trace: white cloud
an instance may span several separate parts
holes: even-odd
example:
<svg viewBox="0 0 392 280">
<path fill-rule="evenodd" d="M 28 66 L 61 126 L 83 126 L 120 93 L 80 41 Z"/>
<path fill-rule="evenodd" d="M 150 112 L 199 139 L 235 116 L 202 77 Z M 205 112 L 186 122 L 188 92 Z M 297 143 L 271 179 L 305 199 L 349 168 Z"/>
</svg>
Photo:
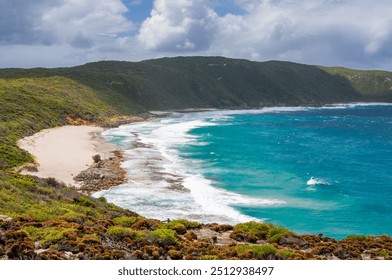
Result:
<svg viewBox="0 0 392 280">
<path fill-rule="evenodd" d="M 211 9 L 209 1 L 203 0 L 198 1 L 186 0 L 173 1 L 163 0 L 155 0 L 153 9 L 149 18 L 144 21 L 139 31 L 138 39 L 147 49 L 161 51 L 174 51 L 178 52 L 185 51 L 199 51 L 207 48 L 213 39 L 216 28 L 216 24 L 217 14 Z"/>
<path fill-rule="evenodd" d="M 241 15 L 227 15 L 218 19 L 218 30 L 216 34 L 216 38 L 209 48 L 211 53 L 222 54 L 235 57 L 244 57 L 259 60 L 277 59 L 292 60 L 311 64 L 344 65 L 356 67 L 376 67 L 386 60 L 391 60 L 391 53 L 388 57 L 384 57 L 391 44 L 392 22 L 392 7 L 388 0 L 375 1 L 359 0 L 355 1 L 345 0 L 336 1 L 316 0 L 312 1 L 298 0 L 263 0 L 257 1 L 237 0 L 237 4 L 241 6 L 246 12 Z"/>
<path fill-rule="evenodd" d="M 370 0 L 223 0 L 155 0 L 149 17 L 138 28 L 129 20 L 126 3 L 131 10 L 134 4 L 142 8 L 145 3 L 140 0 L 59 0 L 12 1 L 0 0 L 0 67 L 16 65 L 21 57 L 34 62 L 36 66 L 63 66 L 83 63 L 87 61 L 108 59 L 135 60 L 164 56 L 189 55 L 218 55 L 263 61 L 272 59 L 287 60 L 311 64 L 336 65 L 358 68 L 380 68 L 392 70 L 392 7 L 389 0 L 374 1 Z M 225 6 L 225 12 L 220 16 L 213 9 Z M 228 13 L 230 5 L 237 5 L 232 13 Z"/>
<path fill-rule="evenodd" d="M 121 0 L 47 0 L 25 1 L 20 0 L 10 1 L 0 0 L 0 44 L 2 48 L 0 67 L 20 65 L 23 56 L 26 65 L 45 66 L 59 66 L 80 64 L 93 59 L 100 60 L 114 57 L 119 58 L 118 54 L 124 55 L 124 51 L 128 50 L 134 39 L 127 35 L 134 29 L 132 22 L 125 17 L 127 9 Z"/>
<path fill-rule="evenodd" d="M 210 0 L 191 1 L 187 0 L 176 1 L 164 0 L 155 0 L 153 9 L 149 18 L 145 20 L 139 31 L 138 39 L 144 47 L 157 53 L 165 52 L 174 55 L 184 52 L 191 54 L 219 55 L 259 60 L 280 59 L 312 64 L 343 65 L 362 68 L 384 66 L 386 61 L 391 61 L 392 29 L 392 7 L 389 0 L 372 1 L 368 0 L 315 0 L 311 1 L 303 0 L 237 0 L 233 1 L 244 11 L 238 14 L 228 14 L 220 17 L 214 11 L 214 5 L 218 5 L 220 1 Z"/>
<path fill-rule="evenodd" d="M 128 10 L 120 0 L 103 1 L 89 0 L 65 0 L 63 4 L 46 11 L 43 15 L 40 27 L 42 32 L 52 37 L 53 43 L 66 43 L 75 47 L 88 48 L 105 39 L 112 41 L 120 33 L 129 31 L 132 27 L 132 23 L 125 18 L 124 14 Z"/>
</svg>

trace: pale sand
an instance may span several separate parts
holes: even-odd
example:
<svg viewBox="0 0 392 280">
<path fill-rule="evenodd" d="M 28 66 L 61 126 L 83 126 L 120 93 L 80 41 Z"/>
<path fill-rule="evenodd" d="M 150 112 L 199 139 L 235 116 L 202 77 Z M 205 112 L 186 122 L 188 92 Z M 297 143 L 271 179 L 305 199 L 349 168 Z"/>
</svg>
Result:
<svg viewBox="0 0 392 280">
<path fill-rule="evenodd" d="M 77 186 L 79 185 L 72 179 L 82 171 L 88 168 L 93 162 L 92 155 L 100 154 L 102 158 L 106 158 L 115 147 L 105 142 L 101 135 L 103 128 L 91 126 L 64 126 L 51 129 L 44 130 L 32 136 L 24 138 L 18 141 L 19 146 L 33 155 L 38 163 L 38 172 L 31 172 L 23 171 L 24 174 L 29 174 L 41 177 L 53 177 L 67 184 Z"/>
</svg>

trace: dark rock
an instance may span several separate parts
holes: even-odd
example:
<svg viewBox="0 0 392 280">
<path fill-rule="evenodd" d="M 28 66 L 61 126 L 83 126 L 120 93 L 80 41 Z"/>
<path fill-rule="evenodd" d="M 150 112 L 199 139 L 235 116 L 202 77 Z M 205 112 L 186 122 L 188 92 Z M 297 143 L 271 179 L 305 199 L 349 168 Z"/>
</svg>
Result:
<svg viewBox="0 0 392 280">
<path fill-rule="evenodd" d="M 278 244 L 283 245 L 297 245 L 300 247 L 304 247 L 309 245 L 309 243 L 302 239 L 302 238 L 294 236 L 284 236 L 282 237 L 281 237 L 278 243 Z"/>
<path fill-rule="evenodd" d="M 258 239 L 256 236 L 250 233 L 247 233 L 243 231 L 237 230 L 236 230 L 232 232 L 229 237 L 237 241 L 244 242 L 256 243 Z"/>
<path fill-rule="evenodd" d="M 97 163 L 101 161 L 101 157 L 98 153 L 96 156 L 95 154 L 92 158 L 95 164 L 96 163 Z"/>
</svg>

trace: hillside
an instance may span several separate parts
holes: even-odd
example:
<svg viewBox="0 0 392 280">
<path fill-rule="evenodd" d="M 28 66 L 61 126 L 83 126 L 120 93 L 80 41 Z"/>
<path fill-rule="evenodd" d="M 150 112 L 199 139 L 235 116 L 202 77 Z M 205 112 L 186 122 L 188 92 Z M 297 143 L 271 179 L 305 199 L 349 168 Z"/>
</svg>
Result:
<svg viewBox="0 0 392 280">
<path fill-rule="evenodd" d="M 43 77 L 59 76 L 66 77 L 80 84 L 87 86 L 96 92 L 98 98 L 124 113 L 147 110 L 165 110 L 191 108 L 251 108 L 263 106 L 279 106 L 320 105 L 328 103 L 367 101 L 392 101 L 392 73 L 380 71 L 360 71 L 341 68 L 330 68 L 275 61 L 263 62 L 257 62 L 219 57 L 175 57 L 133 62 L 104 61 L 68 68 L 45 69 L 41 68 L 31 69 L 6 69 L 0 70 L 0 78 Z"/>
<path fill-rule="evenodd" d="M 124 115 L 138 115 L 150 110 L 158 110 L 213 107 L 220 108 L 243 108 L 278 105 L 318 105 L 335 102 L 368 101 L 392 101 L 391 86 L 392 73 L 377 71 L 360 71 L 338 68 L 328 68 L 273 61 L 261 63 L 217 57 L 160 58 L 141 62 L 98 62 L 70 68 L 0 69 L 0 259 L 220 259 L 327 259 L 338 257 L 342 259 L 392 258 L 392 238 L 385 236 L 377 237 L 355 236 L 339 241 L 327 237 L 307 235 L 299 236 L 289 230 L 269 224 L 247 223 L 234 227 L 226 225 L 201 225 L 182 220 L 167 223 L 143 218 L 132 212 L 108 203 L 102 198 L 96 199 L 82 194 L 50 178 L 44 179 L 16 173 L 18 167 L 33 161 L 33 157 L 16 145 L 17 140 L 46 128 L 70 124 L 112 124 Z"/>
</svg>

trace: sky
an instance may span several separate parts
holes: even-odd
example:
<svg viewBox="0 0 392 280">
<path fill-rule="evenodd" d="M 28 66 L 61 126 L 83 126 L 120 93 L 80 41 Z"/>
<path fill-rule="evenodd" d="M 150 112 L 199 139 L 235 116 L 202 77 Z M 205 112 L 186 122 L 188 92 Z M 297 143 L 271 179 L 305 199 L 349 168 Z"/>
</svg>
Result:
<svg viewBox="0 0 392 280">
<path fill-rule="evenodd" d="M 11 67 L 59 67 L 79 65 L 89 62 L 105 60 L 137 61 L 162 57 L 187 56 L 223 56 L 233 58 L 241 58 L 256 61 L 281 60 L 315 65 L 340 66 L 358 69 L 379 69 L 392 71 L 392 0 L 192 0 L 0 0 L 0 68 Z"/>
</svg>

